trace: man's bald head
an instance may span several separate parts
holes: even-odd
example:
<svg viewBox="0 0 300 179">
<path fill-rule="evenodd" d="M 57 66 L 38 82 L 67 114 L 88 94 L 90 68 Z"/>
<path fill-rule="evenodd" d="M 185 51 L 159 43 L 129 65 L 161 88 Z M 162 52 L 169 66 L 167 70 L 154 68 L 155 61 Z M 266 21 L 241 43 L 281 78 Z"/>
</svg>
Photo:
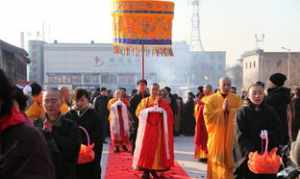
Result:
<svg viewBox="0 0 300 179">
<path fill-rule="evenodd" d="M 44 111 L 49 115 L 57 116 L 60 112 L 61 100 L 60 91 L 56 88 L 48 88 L 43 94 L 43 105 Z"/>
<path fill-rule="evenodd" d="M 209 95 L 213 93 L 213 89 L 211 85 L 208 84 L 203 87 L 203 91 L 204 95 Z"/>
<path fill-rule="evenodd" d="M 61 98 L 66 102 L 68 102 L 66 103 L 70 102 L 71 98 L 71 96 L 69 88 L 64 86 L 64 87 L 61 88 L 60 91 Z"/>
<path fill-rule="evenodd" d="M 158 83 L 153 83 L 151 87 L 151 96 L 153 96 L 158 97 L 160 93 L 160 87 Z"/>
<path fill-rule="evenodd" d="M 118 88 L 120 89 L 117 89 L 114 93 L 114 97 L 119 99 L 123 98 L 122 97 L 123 92 L 122 89 Z"/>
<path fill-rule="evenodd" d="M 43 94 L 43 97 L 49 94 L 53 94 L 52 95 L 60 97 L 60 90 L 56 88 L 49 88 L 45 90 Z"/>
<path fill-rule="evenodd" d="M 228 77 L 223 77 L 219 79 L 219 89 L 221 93 L 225 95 L 229 94 L 231 87 L 231 79 Z"/>
</svg>

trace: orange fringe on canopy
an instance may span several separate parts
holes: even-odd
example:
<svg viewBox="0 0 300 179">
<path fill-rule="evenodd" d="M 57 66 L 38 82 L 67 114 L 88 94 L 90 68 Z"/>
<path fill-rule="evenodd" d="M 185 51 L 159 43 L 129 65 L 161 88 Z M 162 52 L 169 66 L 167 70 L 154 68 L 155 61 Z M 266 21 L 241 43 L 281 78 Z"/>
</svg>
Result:
<svg viewBox="0 0 300 179">
<path fill-rule="evenodd" d="M 131 56 L 129 55 L 137 56 L 141 56 L 142 52 L 142 46 L 140 45 L 129 45 L 117 44 L 113 44 L 114 53 L 116 54 L 120 54 L 126 56 Z M 163 45 L 165 46 L 160 45 L 154 46 L 145 45 L 144 51 L 144 55 L 147 56 L 174 56 L 171 46 Z"/>
</svg>

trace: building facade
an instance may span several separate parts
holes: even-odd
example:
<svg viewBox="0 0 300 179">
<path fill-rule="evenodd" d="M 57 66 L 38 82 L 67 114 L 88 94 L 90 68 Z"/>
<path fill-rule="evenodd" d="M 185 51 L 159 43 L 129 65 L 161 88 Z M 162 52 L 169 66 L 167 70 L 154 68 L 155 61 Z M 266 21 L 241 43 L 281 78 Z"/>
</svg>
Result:
<svg viewBox="0 0 300 179">
<path fill-rule="evenodd" d="M 293 88 L 300 86 L 300 71 L 299 73 L 300 65 L 300 52 L 265 52 L 261 49 L 253 51 L 247 52 L 242 55 L 243 73 L 243 88 L 246 89 L 253 83 L 257 81 L 261 81 L 267 83 L 268 79 L 273 73 L 277 73 L 279 72 L 285 74 L 288 78 L 286 82 L 286 86 Z"/>
<path fill-rule="evenodd" d="M 10 79 L 14 82 L 16 82 L 20 80 L 27 80 L 27 64 L 30 62 L 28 57 L 28 53 L 23 49 L 12 45 L 8 43 L 1 40 L 0 41 L 0 68 L 3 69 Z"/>
<path fill-rule="evenodd" d="M 207 84 L 211 84 L 214 88 L 218 87 L 218 80 L 225 75 L 226 57 L 226 52 L 222 51 L 214 51 L 212 52 L 192 52 L 191 57 L 191 64 L 192 76 L 191 83 L 196 84 L 202 85 Z"/>
<path fill-rule="evenodd" d="M 30 81 L 34 81 L 40 84 L 43 84 L 44 80 L 44 46 L 45 42 L 37 40 L 33 40 L 35 41 L 29 41 L 28 48 L 28 49 L 30 56 L 31 62 L 29 66 L 29 79 Z"/>
<path fill-rule="evenodd" d="M 242 88 L 243 82 L 243 68 L 242 64 L 241 59 L 237 59 L 238 63 L 234 64 L 234 65 L 227 68 L 226 69 L 226 76 L 230 77 L 232 81 L 232 84 L 231 85 L 237 88 L 237 90 L 239 93 Z"/>
<path fill-rule="evenodd" d="M 56 43 L 52 44 L 44 44 L 44 72 L 43 76 L 44 80 L 44 85 L 49 86 L 69 86 L 73 88 L 81 87 L 84 88 L 89 88 L 93 89 L 100 86 L 104 86 L 111 89 L 115 89 L 119 87 L 124 87 L 130 90 L 134 88 L 137 81 L 140 77 L 140 64 L 138 58 L 118 56 L 114 55 L 113 53 L 111 44 L 85 44 Z M 150 81 L 156 81 L 156 74 L 150 69 L 146 68 L 145 77 Z"/>
<path fill-rule="evenodd" d="M 40 70 L 36 71 L 42 71 L 42 84 L 55 87 L 63 86 L 91 88 L 101 87 L 104 86 L 108 88 L 114 89 L 118 87 L 124 87 L 130 90 L 136 87 L 136 83 L 141 77 L 140 73 L 141 65 L 141 57 L 133 56 L 121 56 L 113 54 L 112 44 L 98 43 L 43 43 L 37 42 L 32 42 L 29 44 L 38 44 L 43 47 L 30 48 L 40 51 L 30 55 L 33 60 L 42 57 L 40 60 L 43 67 L 36 65 Z M 145 56 L 145 78 L 149 81 L 149 85 L 153 82 L 158 82 L 163 86 L 169 85 L 174 89 L 185 86 L 194 87 L 206 83 L 212 83 L 225 73 L 225 52 L 190 52 L 190 46 L 183 42 L 173 44 L 174 57 L 161 57 Z M 32 77 L 40 76 L 37 74 Z M 29 52 L 35 52 L 33 49 Z M 42 56 L 36 55 L 41 53 Z"/>
</svg>

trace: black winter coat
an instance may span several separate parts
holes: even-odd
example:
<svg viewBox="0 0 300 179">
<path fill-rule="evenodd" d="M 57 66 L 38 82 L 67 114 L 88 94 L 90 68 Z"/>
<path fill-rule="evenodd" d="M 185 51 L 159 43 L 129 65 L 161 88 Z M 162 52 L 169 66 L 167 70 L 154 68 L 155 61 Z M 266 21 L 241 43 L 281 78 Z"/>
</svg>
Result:
<svg viewBox="0 0 300 179">
<path fill-rule="evenodd" d="M 102 120 L 101 122 L 103 125 L 103 136 L 105 140 L 105 137 L 109 136 L 110 132 L 108 118 L 109 112 L 107 108 L 107 105 L 109 101 L 109 97 L 99 95 L 101 96 L 96 97 L 94 101 L 94 107 L 99 116 L 101 116 L 100 120 L 101 119 Z"/>
<path fill-rule="evenodd" d="M 300 99 L 299 97 L 297 98 L 292 99 L 291 106 L 293 118 L 292 125 L 292 135 L 293 141 L 295 141 L 299 130 L 300 128 Z"/>
<path fill-rule="evenodd" d="M 189 136 L 193 136 L 194 134 L 195 125 L 194 110 L 195 104 L 193 100 L 188 100 L 183 106 L 183 115 L 181 123 L 182 131 L 183 134 Z"/>
<path fill-rule="evenodd" d="M 108 112 L 107 106 L 109 99 L 107 96 L 100 96 L 96 97 L 94 104 L 94 107 L 97 112 L 106 119 L 108 118 L 109 110 Z"/>
<path fill-rule="evenodd" d="M 69 111 L 65 116 L 70 119 L 76 122 L 78 126 L 84 127 L 86 129 L 89 134 L 91 142 L 95 144 L 94 148 L 95 154 L 95 161 L 90 163 L 86 164 L 77 165 L 77 179 L 100 179 L 101 177 L 101 159 L 103 147 L 104 135 L 104 129 L 103 116 L 101 116 L 94 110 L 96 109 L 89 108 L 88 109 L 84 111 L 80 114 L 78 114 L 78 112 L 74 110 Z M 81 133 L 82 139 L 82 143 L 86 144 L 87 143 L 87 139 L 84 133 L 82 131 Z"/>
<path fill-rule="evenodd" d="M 171 103 L 170 105 L 174 115 L 177 114 L 177 100 L 176 102 L 177 99 L 175 95 L 171 94 L 170 93 Z"/>
<path fill-rule="evenodd" d="M 138 121 L 139 121 L 138 118 L 135 113 L 138 106 L 142 99 L 147 97 L 150 95 L 146 94 L 143 96 L 139 93 L 135 95 L 130 99 L 129 110 L 131 114 L 130 123 L 131 123 L 130 128 L 130 141 L 132 145 L 132 153 L 134 152 L 135 148 L 135 142 L 137 137 Z"/>
<path fill-rule="evenodd" d="M 260 136 L 261 130 L 267 130 L 269 138 L 269 152 L 273 148 L 279 146 L 281 138 L 280 133 L 281 128 L 279 118 L 276 112 L 269 106 L 265 104 L 261 105 L 257 111 L 254 106 L 250 104 L 249 106 L 246 106 L 240 109 L 237 114 L 237 139 L 238 145 L 235 147 L 238 147 L 241 153 L 241 158 L 238 159 L 237 164 L 236 173 L 239 179 L 248 179 L 252 178 L 255 179 L 272 177 L 274 176 L 270 176 L 262 175 L 264 176 L 256 175 L 249 171 L 247 164 L 249 152 L 260 151 L 262 150 L 261 140 Z"/>
<path fill-rule="evenodd" d="M 288 144 L 289 140 L 288 133 L 288 125 L 287 114 L 288 104 L 290 103 L 291 99 L 290 89 L 283 87 L 278 87 L 276 88 L 268 89 L 268 95 L 265 100 L 267 104 L 271 106 L 277 113 L 281 122 L 281 134 L 283 137 L 281 143 L 283 145 L 284 145 Z"/>
<path fill-rule="evenodd" d="M 43 124 L 45 119 L 40 119 L 35 122 L 35 126 L 41 129 L 45 136 L 51 155 L 51 157 L 55 167 L 56 177 L 58 179 L 76 179 L 76 166 L 80 150 L 81 140 L 80 132 L 77 126 L 74 122 L 70 120 L 65 118 L 64 116 L 60 116 L 56 121 L 53 126 L 51 131 L 43 129 Z"/>
<path fill-rule="evenodd" d="M 130 130 L 131 140 L 134 140 L 135 143 L 135 141 L 138 125 L 138 118 L 135 113 L 138 106 L 142 99 L 147 97 L 150 95 L 146 94 L 143 97 L 141 94 L 138 94 L 134 95 L 131 99 L 129 103 L 130 103 L 129 106 L 129 110 L 131 114 L 132 117 L 131 122 L 131 128 Z"/>
<path fill-rule="evenodd" d="M 55 173 L 53 164 L 50 158 L 49 152 L 46 141 L 43 135 L 37 129 L 26 124 L 21 124 L 14 126 L 7 129 L 0 135 L 0 177 L 2 179 L 55 179 Z"/>
</svg>

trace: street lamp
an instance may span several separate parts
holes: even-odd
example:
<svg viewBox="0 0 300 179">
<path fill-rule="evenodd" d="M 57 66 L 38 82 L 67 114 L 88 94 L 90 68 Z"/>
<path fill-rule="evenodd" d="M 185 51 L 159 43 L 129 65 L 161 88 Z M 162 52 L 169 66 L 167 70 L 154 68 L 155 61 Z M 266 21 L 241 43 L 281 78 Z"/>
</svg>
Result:
<svg viewBox="0 0 300 179">
<path fill-rule="evenodd" d="M 288 84 L 290 87 L 291 82 L 290 75 L 290 65 L 291 61 L 290 63 L 291 57 L 291 49 L 285 47 L 281 47 L 281 49 L 286 50 L 288 53 L 288 58 L 287 62 L 288 70 L 287 74 L 288 76 Z"/>
</svg>

